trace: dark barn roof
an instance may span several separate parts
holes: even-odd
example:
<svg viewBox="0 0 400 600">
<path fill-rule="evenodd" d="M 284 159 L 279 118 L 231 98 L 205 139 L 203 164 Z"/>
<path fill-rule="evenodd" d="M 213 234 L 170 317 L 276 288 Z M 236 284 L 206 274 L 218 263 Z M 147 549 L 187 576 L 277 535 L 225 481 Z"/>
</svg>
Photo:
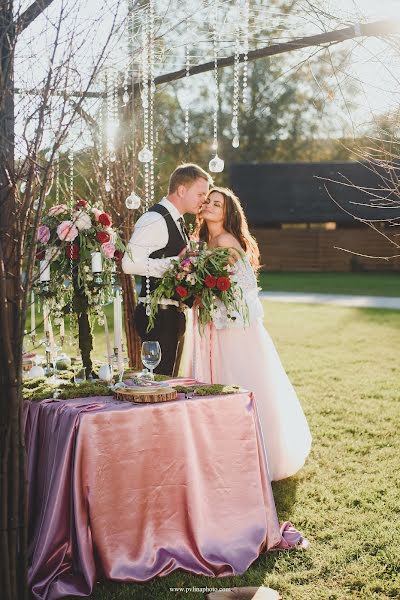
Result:
<svg viewBox="0 0 400 600">
<path fill-rule="evenodd" d="M 323 162 L 319 163 L 264 163 L 260 164 L 232 163 L 230 171 L 230 185 L 242 201 L 250 226 L 284 223 L 308 223 L 335 222 L 340 224 L 355 223 L 354 219 L 343 211 L 334 203 L 325 189 L 325 184 L 332 196 L 347 210 L 358 217 L 366 219 L 400 218 L 399 201 L 396 209 L 385 210 L 369 206 L 363 207 L 352 203 L 371 203 L 371 197 L 367 192 L 342 184 L 350 182 L 356 185 L 379 191 L 382 187 L 382 181 L 378 175 L 372 172 L 363 164 L 352 162 Z M 333 183 L 322 179 L 330 179 L 341 183 Z"/>
</svg>

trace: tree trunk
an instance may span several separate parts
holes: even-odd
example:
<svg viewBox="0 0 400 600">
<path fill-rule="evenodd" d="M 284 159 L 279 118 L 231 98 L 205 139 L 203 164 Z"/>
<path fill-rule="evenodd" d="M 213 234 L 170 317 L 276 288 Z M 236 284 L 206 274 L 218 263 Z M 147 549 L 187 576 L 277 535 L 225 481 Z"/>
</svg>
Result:
<svg viewBox="0 0 400 600">
<path fill-rule="evenodd" d="M 129 359 L 129 366 L 138 370 L 141 366 L 141 340 L 136 330 L 133 317 L 136 304 L 136 294 L 134 278 L 129 275 L 121 274 L 121 282 L 123 298 L 125 328 L 127 343 L 127 351 Z"/>
<path fill-rule="evenodd" d="M 18 257 L 18 225 L 14 181 L 14 92 L 13 69 L 15 34 L 13 19 L 13 1 L 9 0 L 0 2 L 0 332 L 0 457 L 1 461 L 0 478 L 0 585 L 2 600 L 23 600 L 27 598 L 26 574 L 27 570 L 26 549 L 26 533 L 25 454 L 22 425 L 22 376 L 21 372 L 22 350 L 22 341 L 20 336 L 21 304 L 21 267 Z"/>
</svg>

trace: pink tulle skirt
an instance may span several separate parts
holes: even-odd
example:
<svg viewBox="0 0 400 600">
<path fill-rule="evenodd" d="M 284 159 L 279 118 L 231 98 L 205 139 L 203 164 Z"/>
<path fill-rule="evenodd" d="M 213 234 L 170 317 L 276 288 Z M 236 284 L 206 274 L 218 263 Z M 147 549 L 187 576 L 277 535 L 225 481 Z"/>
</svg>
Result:
<svg viewBox="0 0 400 600">
<path fill-rule="evenodd" d="M 265 329 L 261 319 L 256 319 L 250 326 L 222 329 L 217 329 L 212 325 L 206 327 L 203 334 L 199 333 L 196 318 L 189 320 L 187 330 L 182 368 L 182 374 L 193 377 L 201 382 L 238 385 L 254 393 L 265 444 L 269 473 L 272 480 L 284 479 L 296 473 L 303 465 L 310 451 L 311 445 L 311 434 L 303 411 L 295 391 L 284 369 L 271 338 Z"/>
</svg>

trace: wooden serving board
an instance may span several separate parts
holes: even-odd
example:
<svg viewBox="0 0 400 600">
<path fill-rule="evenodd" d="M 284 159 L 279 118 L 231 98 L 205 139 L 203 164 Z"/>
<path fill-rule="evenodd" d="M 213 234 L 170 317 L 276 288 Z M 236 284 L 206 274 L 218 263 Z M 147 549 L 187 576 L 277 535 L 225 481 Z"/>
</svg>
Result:
<svg viewBox="0 0 400 600">
<path fill-rule="evenodd" d="M 175 389 L 168 387 L 152 390 L 144 388 L 143 390 L 124 388 L 115 390 L 114 395 L 117 400 L 126 401 L 137 403 L 151 403 L 171 401 L 176 400 L 177 396 L 177 392 Z"/>
</svg>

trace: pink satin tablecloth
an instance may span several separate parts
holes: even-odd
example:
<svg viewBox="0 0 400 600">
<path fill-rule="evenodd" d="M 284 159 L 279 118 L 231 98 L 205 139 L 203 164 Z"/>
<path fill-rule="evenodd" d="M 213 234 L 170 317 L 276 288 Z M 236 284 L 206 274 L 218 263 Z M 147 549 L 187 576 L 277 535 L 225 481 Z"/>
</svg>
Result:
<svg viewBox="0 0 400 600">
<path fill-rule="evenodd" d="M 54 600 L 69 594 L 83 596 L 91 594 L 95 581 L 104 578 L 120 581 L 146 581 L 156 576 L 166 575 L 179 568 L 201 575 L 222 576 L 242 574 L 264 549 L 278 547 L 287 548 L 303 539 L 294 529 L 280 528 L 268 475 L 255 404 L 252 394 L 245 392 L 225 396 L 203 397 L 149 405 L 131 404 L 102 397 L 62 401 L 52 400 L 26 403 L 26 439 L 28 458 L 30 537 L 30 585 L 35 599 Z"/>
</svg>

